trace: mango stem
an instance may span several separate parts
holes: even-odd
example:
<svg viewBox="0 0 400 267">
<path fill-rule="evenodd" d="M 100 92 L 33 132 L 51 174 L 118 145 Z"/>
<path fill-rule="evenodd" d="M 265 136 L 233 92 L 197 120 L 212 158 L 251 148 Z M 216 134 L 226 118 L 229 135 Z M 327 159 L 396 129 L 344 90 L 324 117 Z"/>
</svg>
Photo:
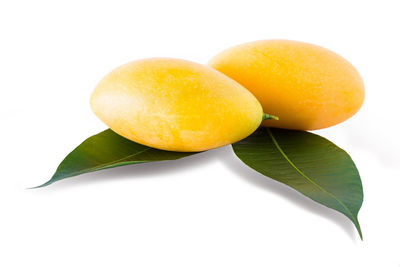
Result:
<svg viewBox="0 0 400 267">
<path fill-rule="evenodd" d="M 269 119 L 278 120 L 280 119 L 276 116 L 271 115 L 264 113 L 263 114 L 262 119 L 263 121 Z"/>
</svg>

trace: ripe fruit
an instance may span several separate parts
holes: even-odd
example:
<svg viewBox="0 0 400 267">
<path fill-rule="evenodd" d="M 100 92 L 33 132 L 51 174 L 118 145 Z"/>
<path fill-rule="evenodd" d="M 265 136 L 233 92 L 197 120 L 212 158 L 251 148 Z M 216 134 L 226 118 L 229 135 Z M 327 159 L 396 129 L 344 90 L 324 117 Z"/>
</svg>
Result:
<svg viewBox="0 0 400 267">
<path fill-rule="evenodd" d="M 279 117 L 279 121 L 264 121 L 261 125 L 288 129 L 311 130 L 325 128 L 339 123 L 349 118 L 358 111 L 364 101 L 364 87 L 362 79 L 356 69 L 345 59 L 331 51 L 315 45 L 295 41 L 281 40 L 264 40 L 243 44 L 226 50 L 217 55 L 210 61 L 209 65 L 240 83 L 255 95 L 262 105 L 264 112 L 271 113 Z"/>
<path fill-rule="evenodd" d="M 176 59 L 152 58 L 132 62 L 115 69 L 110 73 L 98 84 L 91 97 L 91 107 L 95 114 L 114 131 L 124 137 L 141 144 L 160 149 L 174 151 L 203 151 L 235 142 L 249 136 L 260 124 L 263 116 L 262 107 L 255 97 L 247 90 L 238 83 L 210 67 L 187 61 Z"/>
</svg>

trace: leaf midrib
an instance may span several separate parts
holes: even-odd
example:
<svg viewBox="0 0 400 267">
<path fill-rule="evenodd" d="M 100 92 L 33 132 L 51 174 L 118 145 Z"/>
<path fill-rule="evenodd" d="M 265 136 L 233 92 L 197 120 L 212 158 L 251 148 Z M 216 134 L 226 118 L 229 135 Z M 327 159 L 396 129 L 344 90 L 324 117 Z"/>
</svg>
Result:
<svg viewBox="0 0 400 267">
<path fill-rule="evenodd" d="M 323 192 L 327 194 L 337 201 L 349 214 L 352 218 L 353 222 L 357 224 L 357 228 L 362 240 L 362 236 L 361 229 L 359 229 L 359 225 L 353 214 L 347 207 L 344 203 L 333 194 L 327 191 L 310 178 L 299 169 L 297 167 L 290 159 L 280 146 L 269 128 L 267 128 L 267 131 L 272 140 L 274 144 L 282 155 L 294 169 L 308 181 L 319 189 Z"/>
<path fill-rule="evenodd" d="M 131 157 L 135 156 L 144 152 L 152 148 L 148 147 L 143 150 L 140 151 L 121 158 L 107 163 L 101 164 L 95 167 L 91 167 L 86 169 L 80 170 L 81 171 L 71 173 L 69 176 L 72 176 L 83 173 L 98 170 L 109 165 L 111 165 L 110 166 L 114 164 L 119 163 L 124 160 Z M 144 161 L 139 161 L 142 162 Z"/>
</svg>

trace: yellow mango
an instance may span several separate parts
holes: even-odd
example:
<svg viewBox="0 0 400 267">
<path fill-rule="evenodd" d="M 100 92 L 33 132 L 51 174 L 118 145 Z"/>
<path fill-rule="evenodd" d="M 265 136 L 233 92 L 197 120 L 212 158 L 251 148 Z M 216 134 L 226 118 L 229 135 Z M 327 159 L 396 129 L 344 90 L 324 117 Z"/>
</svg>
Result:
<svg viewBox="0 0 400 267">
<path fill-rule="evenodd" d="M 210 67 L 183 60 L 163 58 L 151 58 L 132 62 L 119 67 L 104 77 L 97 86 L 91 96 L 91 108 L 98 117 L 115 132 L 124 137 L 136 142 L 147 146 L 164 150 L 188 152 L 207 150 L 232 143 L 240 140 L 251 134 L 260 125 L 263 115 L 261 104 L 257 100 L 250 92 L 238 83 Z"/>
<path fill-rule="evenodd" d="M 337 124 L 349 118 L 359 110 L 364 100 L 364 87 L 362 79 L 356 69 L 345 59 L 333 52 L 319 46 L 301 42 L 285 40 L 263 40 L 236 46 L 226 50 L 215 56 L 208 65 L 237 81 L 253 93 L 263 106 L 264 112 L 270 113 L 279 117 L 279 121 L 263 121 L 262 125 L 272 127 L 303 130 L 312 130 L 324 128 Z"/>
</svg>

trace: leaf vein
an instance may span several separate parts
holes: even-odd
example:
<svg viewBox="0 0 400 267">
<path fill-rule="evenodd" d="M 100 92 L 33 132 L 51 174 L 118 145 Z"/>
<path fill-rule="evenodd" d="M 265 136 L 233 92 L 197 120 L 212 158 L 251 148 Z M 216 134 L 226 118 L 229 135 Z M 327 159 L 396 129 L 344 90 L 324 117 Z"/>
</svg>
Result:
<svg viewBox="0 0 400 267">
<path fill-rule="evenodd" d="M 358 222 L 355 218 L 353 214 L 347 207 L 344 203 L 333 194 L 327 191 L 310 178 L 299 169 L 294 164 L 286 154 L 280 146 L 269 128 L 267 128 L 267 131 L 272 140 L 274 144 L 282 155 L 294 169 L 308 181 L 315 186 L 320 190 L 325 193 L 327 194 L 337 201 L 348 213 L 351 217 L 354 222 L 358 224 Z M 360 234 L 361 236 L 361 231 Z"/>
</svg>

